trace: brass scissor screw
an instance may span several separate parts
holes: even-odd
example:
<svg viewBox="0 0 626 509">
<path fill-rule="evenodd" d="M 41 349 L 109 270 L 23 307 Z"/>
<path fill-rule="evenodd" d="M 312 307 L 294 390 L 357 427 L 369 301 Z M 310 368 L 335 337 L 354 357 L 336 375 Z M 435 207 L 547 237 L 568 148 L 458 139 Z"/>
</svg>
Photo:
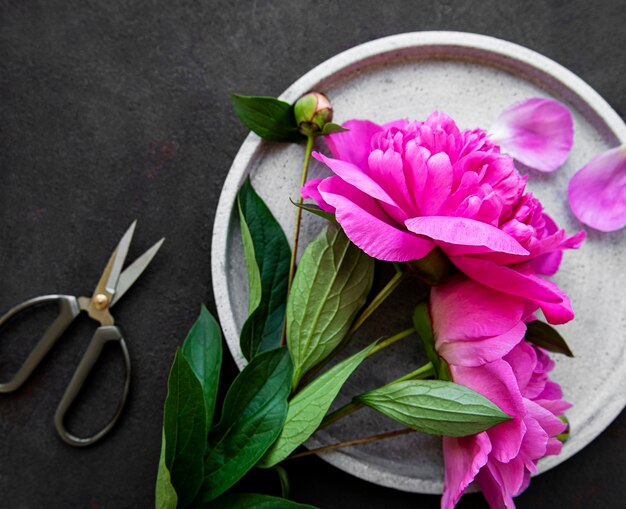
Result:
<svg viewBox="0 0 626 509">
<path fill-rule="evenodd" d="M 94 307 L 98 310 L 102 310 L 106 308 L 109 303 L 109 299 L 107 295 L 103 294 L 98 294 L 93 297 L 93 301 Z"/>
</svg>

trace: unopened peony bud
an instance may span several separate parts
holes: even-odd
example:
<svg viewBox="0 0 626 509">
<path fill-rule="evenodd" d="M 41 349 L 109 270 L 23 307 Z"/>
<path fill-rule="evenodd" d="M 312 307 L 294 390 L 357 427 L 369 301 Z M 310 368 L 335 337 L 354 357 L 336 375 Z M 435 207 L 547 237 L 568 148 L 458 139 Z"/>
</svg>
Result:
<svg viewBox="0 0 626 509">
<path fill-rule="evenodd" d="M 309 92 L 298 99 L 294 106 L 294 111 L 296 122 L 301 133 L 308 136 L 323 130 L 324 126 L 332 121 L 333 111 L 330 101 L 325 95 L 319 92 Z"/>
</svg>

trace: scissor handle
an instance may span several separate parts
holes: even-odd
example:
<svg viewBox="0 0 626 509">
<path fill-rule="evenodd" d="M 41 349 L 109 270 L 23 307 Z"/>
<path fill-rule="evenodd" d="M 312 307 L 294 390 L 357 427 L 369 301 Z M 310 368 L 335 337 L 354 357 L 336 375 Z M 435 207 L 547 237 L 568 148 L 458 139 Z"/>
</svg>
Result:
<svg viewBox="0 0 626 509">
<path fill-rule="evenodd" d="M 0 383 L 0 393 L 12 392 L 20 387 L 28 378 L 44 357 L 81 311 L 77 300 L 74 296 L 62 295 L 47 295 L 30 299 L 14 307 L 0 318 L 0 327 L 16 315 L 31 307 L 58 301 L 59 307 L 59 314 L 30 353 L 20 368 L 11 380 L 5 383 Z"/>
<path fill-rule="evenodd" d="M 62 439 L 67 443 L 74 446 L 87 446 L 96 442 L 112 429 L 120 416 L 128 395 L 129 390 L 131 369 L 130 358 L 126 343 L 119 328 L 115 326 L 101 326 L 95 332 L 56 410 L 54 420 L 56 429 Z M 126 375 L 122 397 L 113 417 L 105 427 L 92 436 L 83 438 L 71 434 L 65 427 L 63 422 L 67 411 L 81 390 L 86 379 L 100 356 L 104 346 L 109 341 L 117 342 L 120 346 L 124 359 Z"/>
</svg>

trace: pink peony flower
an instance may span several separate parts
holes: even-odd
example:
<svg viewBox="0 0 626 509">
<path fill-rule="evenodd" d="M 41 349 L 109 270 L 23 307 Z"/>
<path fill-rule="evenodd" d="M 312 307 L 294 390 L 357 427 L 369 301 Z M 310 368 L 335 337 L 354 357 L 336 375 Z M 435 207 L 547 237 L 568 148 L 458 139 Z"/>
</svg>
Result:
<svg viewBox="0 0 626 509">
<path fill-rule="evenodd" d="M 468 279 L 460 277 L 432 290 L 430 308 L 437 352 L 448 362 L 453 381 L 471 388 L 491 400 L 513 418 L 481 433 L 465 437 L 443 437 L 445 468 L 444 492 L 441 505 L 442 509 L 453 508 L 469 484 L 476 479 L 492 509 L 510 509 L 515 507 L 512 499 L 526 488 L 540 458 L 560 453 L 562 444 L 555 436 L 564 431 L 566 425 L 556 417 L 571 406 L 562 399 L 562 393 L 559 385 L 549 380 L 548 374 L 554 365 L 545 351 L 524 341 L 525 321 L 533 315 L 523 300 L 483 287 Z"/>
<path fill-rule="evenodd" d="M 543 211 L 541 204 L 530 193 L 524 194 L 526 178 L 520 175 L 509 156 L 503 155 L 485 132 L 479 129 L 461 131 L 450 117 L 442 113 L 434 113 L 424 122 L 397 121 L 380 126 L 369 121 L 353 120 L 343 124 L 350 130 L 327 137 L 327 142 L 334 158 L 317 153 L 313 154 L 336 174 L 328 178 L 310 181 L 302 189 L 302 197 L 314 199 L 321 208 L 334 214 L 349 238 L 372 257 L 389 261 L 407 261 L 421 259 L 438 245 L 462 272 L 486 286 L 527 299 L 540 306 L 550 323 L 562 323 L 574 317 L 568 299 L 555 284 L 538 276 L 552 274 L 559 265 L 562 249 L 579 247 L 584 237 L 584 231 L 568 238 Z"/>
</svg>

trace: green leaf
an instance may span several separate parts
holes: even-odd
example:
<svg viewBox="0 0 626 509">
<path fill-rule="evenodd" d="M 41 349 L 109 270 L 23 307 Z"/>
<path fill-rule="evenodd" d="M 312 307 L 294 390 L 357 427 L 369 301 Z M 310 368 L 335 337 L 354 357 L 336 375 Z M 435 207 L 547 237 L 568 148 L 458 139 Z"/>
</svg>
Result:
<svg viewBox="0 0 626 509">
<path fill-rule="evenodd" d="M 322 231 L 307 247 L 301 259 L 293 281 L 287 304 L 287 342 L 294 365 L 294 377 L 293 386 L 295 387 L 306 372 L 323 360 L 337 347 L 346 336 L 357 313 L 364 303 L 373 281 L 374 269 L 374 260 L 349 241 L 341 229 L 329 223 Z"/>
<path fill-rule="evenodd" d="M 263 458 L 259 466 L 270 467 L 283 460 L 295 449 L 304 442 L 315 432 L 346 380 L 370 353 L 374 349 L 376 342 L 356 354 L 339 363 L 321 375 L 296 394 L 289 403 L 289 408 L 285 424 L 279 437 Z"/>
<path fill-rule="evenodd" d="M 526 340 L 546 350 L 556 353 L 560 353 L 570 357 L 574 357 L 573 353 L 562 336 L 552 327 L 546 323 L 536 320 L 531 322 L 527 323 Z"/>
<path fill-rule="evenodd" d="M 162 437 L 162 444 L 158 470 L 155 494 L 155 509 L 175 509 L 177 505 L 178 499 L 176 492 L 171 482 L 170 472 L 165 464 L 165 452 L 166 448 L 165 441 L 165 435 L 163 432 Z"/>
<path fill-rule="evenodd" d="M 248 180 L 243 184 L 238 196 L 244 251 L 248 273 L 250 296 L 249 316 L 243 326 L 240 338 L 240 347 L 245 358 L 249 360 L 259 353 L 279 348 L 284 324 L 291 251 L 283 230 L 261 198 L 256 193 Z"/>
<path fill-rule="evenodd" d="M 203 458 L 206 447 L 207 432 L 206 413 L 203 390 L 201 384 L 182 352 L 178 348 L 170 373 L 168 383 L 168 393 L 165 403 L 163 423 L 165 450 L 165 466 L 170 474 L 171 482 L 178 496 L 178 508 L 184 508 L 189 506 L 201 486 L 203 475 Z"/>
<path fill-rule="evenodd" d="M 350 130 L 342 126 L 338 124 L 332 123 L 326 123 L 323 128 L 321 132 L 321 135 L 327 135 L 340 132 L 345 132 Z"/>
<path fill-rule="evenodd" d="M 248 494 L 236 493 L 234 494 L 228 494 L 221 497 L 211 504 L 198 506 L 198 509 L 213 507 L 221 509 L 314 509 L 316 507 L 304 504 L 300 504 L 283 498 L 258 494 Z"/>
<path fill-rule="evenodd" d="M 297 207 L 307 211 L 325 219 L 333 223 L 338 224 L 336 219 L 335 214 L 325 211 L 315 204 L 305 203 L 299 203 L 295 202 L 290 198 L 291 203 Z"/>
<path fill-rule="evenodd" d="M 465 436 L 483 431 L 499 423 L 510 420 L 509 416 L 500 410 L 496 405 L 480 394 L 464 386 L 447 381 L 435 380 L 412 380 L 390 384 L 361 395 L 357 399 L 366 405 L 409 427 L 429 434 L 449 436 Z"/>
<path fill-rule="evenodd" d="M 445 360 L 439 356 L 435 348 L 435 341 L 432 324 L 427 301 L 423 301 L 416 306 L 412 316 L 413 325 L 417 333 L 421 339 L 426 353 L 435 370 L 436 378 L 444 380 L 451 380 L 449 368 Z"/>
<path fill-rule="evenodd" d="M 199 502 L 206 502 L 218 496 L 228 489 L 256 464 L 279 435 L 286 418 L 292 373 L 292 366 L 286 347 L 260 354 L 251 361 L 237 377 L 230 388 L 225 398 L 221 420 L 210 432 L 208 449 L 205 458 L 205 477 L 199 498 Z"/>
<path fill-rule="evenodd" d="M 306 138 L 299 132 L 295 119 L 292 105 L 272 97 L 256 96 L 245 96 L 233 94 L 232 99 L 233 108 L 239 119 L 251 130 L 262 138 L 270 141 L 289 142 L 297 142 L 302 141 Z"/>
<path fill-rule="evenodd" d="M 222 358 L 222 337 L 219 324 L 203 304 L 197 320 L 189 332 L 182 346 L 182 353 L 201 384 L 204 396 L 206 415 L 206 426 L 208 430 L 211 426 L 216 402 Z"/>
</svg>

